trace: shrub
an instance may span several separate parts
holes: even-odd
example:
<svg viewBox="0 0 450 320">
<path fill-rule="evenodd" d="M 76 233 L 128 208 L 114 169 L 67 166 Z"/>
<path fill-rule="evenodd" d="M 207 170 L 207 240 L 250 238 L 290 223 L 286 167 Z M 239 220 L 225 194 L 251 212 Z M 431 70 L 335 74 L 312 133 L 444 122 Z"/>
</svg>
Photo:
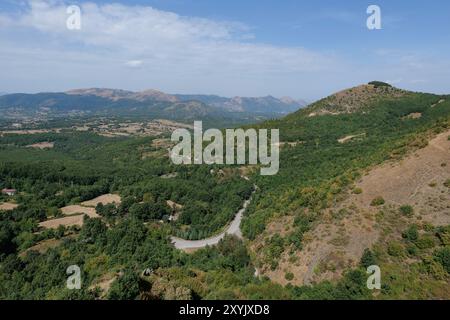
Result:
<svg viewBox="0 0 450 320">
<path fill-rule="evenodd" d="M 413 207 L 409 205 L 404 205 L 399 208 L 401 214 L 406 215 L 404 216 L 409 216 L 409 217 L 413 215 L 414 211 Z"/>
<path fill-rule="evenodd" d="M 423 260 L 423 264 L 425 267 L 427 272 L 435 278 L 435 279 L 440 280 L 444 280 L 446 277 L 446 273 L 447 273 L 444 267 L 437 258 L 434 259 L 430 257 L 425 257 Z"/>
<path fill-rule="evenodd" d="M 417 256 L 418 252 L 418 250 L 416 246 L 412 244 L 407 247 L 407 253 L 411 256 Z"/>
<path fill-rule="evenodd" d="M 365 271 L 358 269 L 345 273 L 343 279 L 337 284 L 336 289 L 334 293 L 334 299 L 347 300 L 368 299 L 371 294 L 366 285 L 367 281 L 367 277 Z"/>
<path fill-rule="evenodd" d="M 420 237 L 415 243 L 418 248 L 422 249 L 426 249 L 433 248 L 435 245 L 435 240 L 433 236 L 427 235 L 423 235 L 425 236 Z"/>
<path fill-rule="evenodd" d="M 416 225 L 411 225 L 404 233 L 403 231 L 402 237 L 412 242 L 414 242 L 418 240 L 419 236 L 418 232 L 417 227 Z"/>
<path fill-rule="evenodd" d="M 404 250 L 402 245 L 401 244 L 401 243 L 394 241 L 395 242 L 391 242 L 388 246 L 388 248 L 387 250 L 388 254 L 394 257 L 400 257 L 404 255 Z"/>
<path fill-rule="evenodd" d="M 450 224 L 449 226 L 443 227 L 439 227 L 437 230 L 436 234 L 437 236 L 440 240 L 443 246 L 449 246 L 450 244 Z"/>
<path fill-rule="evenodd" d="M 362 193 L 362 189 L 360 188 L 355 188 L 353 191 L 354 194 L 361 194 Z"/>
<path fill-rule="evenodd" d="M 371 203 L 371 206 L 380 206 L 384 204 L 385 204 L 385 200 L 380 196 L 379 196 L 375 198 L 374 198 Z"/>
<path fill-rule="evenodd" d="M 126 270 L 123 275 L 112 283 L 111 288 L 107 297 L 112 300 L 131 300 L 136 298 L 139 293 L 139 279 L 138 275 L 134 272 L 130 270 Z"/>
<path fill-rule="evenodd" d="M 294 274 L 291 272 L 287 272 L 285 275 L 285 279 L 289 281 L 293 280 L 294 278 Z"/>
<path fill-rule="evenodd" d="M 449 189 L 450 187 L 450 179 L 448 179 L 444 182 L 444 186 L 448 187 Z"/>
<path fill-rule="evenodd" d="M 445 247 L 436 251 L 435 250 L 434 256 L 437 261 L 441 264 L 448 273 L 450 273 L 450 247 Z"/>
<path fill-rule="evenodd" d="M 376 88 L 383 87 L 393 87 L 389 84 L 384 82 L 378 81 L 372 81 L 367 84 L 372 85 Z"/>
<path fill-rule="evenodd" d="M 367 268 L 372 265 L 377 265 L 375 256 L 370 249 L 367 248 L 365 249 L 360 261 L 362 266 L 363 266 L 366 268 Z"/>
</svg>

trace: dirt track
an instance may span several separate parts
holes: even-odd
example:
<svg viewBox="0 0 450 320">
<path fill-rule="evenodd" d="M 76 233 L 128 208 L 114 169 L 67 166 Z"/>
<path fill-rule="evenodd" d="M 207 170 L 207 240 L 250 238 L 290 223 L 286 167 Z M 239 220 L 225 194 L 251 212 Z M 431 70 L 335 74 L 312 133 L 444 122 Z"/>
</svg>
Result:
<svg viewBox="0 0 450 320">
<path fill-rule="evenodd" d="M 229 225 L 226 230 L 222 232 L 218 235 L 210 238 L 199 240 L 192 241 L 179 238 L 175 237 L 171 237 L 172 242 L 177 249 L 185 250 L 189 250 L 202 248 L 208 246 L 212 246 L 218 244 L 220 240 L 224 238 L 226 234 L 235 235 L 240 238 L 242 238 L 242 234 L 240 228 L 240 224 L 244 213 L 251 201 L 252 197 L 251 195 L 250 198 L 245 201 L 241 209 L 237 213 L 233 221 Z M 257 190 L 257 186 L 255 184 L 253 194 Z"/>
</svg>

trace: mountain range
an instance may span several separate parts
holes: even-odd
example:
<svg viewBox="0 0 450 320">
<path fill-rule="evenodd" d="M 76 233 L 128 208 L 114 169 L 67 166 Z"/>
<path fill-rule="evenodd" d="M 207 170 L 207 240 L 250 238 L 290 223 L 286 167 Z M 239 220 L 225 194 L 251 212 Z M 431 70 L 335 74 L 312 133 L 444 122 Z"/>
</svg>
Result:
<svg viewBox="0 0 450 320">
<path fill-rule="evenodd" d="M 296 100 L 286 97 L 279 99 L 271 96 L 261 97 L 240 97 L 228 98 L 215 95 L 174 95 L 151 89 L 138 92 L 116 89 L 88 88 L 90 89 L 78 89 L 65 92 L 54 92 L 31 94 L 19 93 L 0 96 L 0 118 L 47 117 L 57 117 L 71 115 L 127 116 L 132 117 L 164 118 L 181 121 L 204 120 L 238 123 L 257 121 L 273 118 L 278 118 L 305 106 L 306 102 L 302 100 Z"/>
</svg>

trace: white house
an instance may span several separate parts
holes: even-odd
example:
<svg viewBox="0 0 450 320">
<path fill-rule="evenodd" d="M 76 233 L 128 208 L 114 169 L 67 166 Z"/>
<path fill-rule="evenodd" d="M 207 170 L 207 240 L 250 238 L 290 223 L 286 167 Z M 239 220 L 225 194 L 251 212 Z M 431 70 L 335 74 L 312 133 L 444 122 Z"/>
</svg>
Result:
<svg viewBox="0 0 450 320">
<path fill-rule="evenodd" d="M 1 190 L 2 194 L 5 194 L 9 196 L 14 196 L 17 192 L 17 190 L 15 189 L 5 189 L 7 188 Z"/>
</svg>

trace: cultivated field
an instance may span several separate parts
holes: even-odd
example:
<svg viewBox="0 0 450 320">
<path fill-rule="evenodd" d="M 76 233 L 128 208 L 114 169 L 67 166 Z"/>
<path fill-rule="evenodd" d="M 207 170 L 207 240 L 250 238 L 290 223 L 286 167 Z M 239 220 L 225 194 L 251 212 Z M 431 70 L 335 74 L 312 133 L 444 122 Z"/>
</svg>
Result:
<svg viewBox="0 0 450 320">
<path fill-rule="evenodd" d="M 88 208 L 84 206 L 76 205 L 71 205 L 69 206 L 68 206 L 61 208 L 62 213 L 65 215 L 84 214 L 88 215 L 88 216 L 92 217 L 96 215 L 95 209 L 93 208 Z"/>
<path fill-rule="evenodd" d="M 87 207 L 95 207 L 100 203 L 104 204 L 103 205 L 115 203 L 117 205 L 121 203 L 121 198 L 119 195 L 113 194 L 107 194 L 103 195 L 88 201 L 82 202 L 81 205 Z"/>
<path fill-rule="evenodd" d="M 18 204 L 12 203 L 1 203 L 0 206 L 0 211 L 9 211 L 14 209 L 18 207 Z"/>
</svg>

